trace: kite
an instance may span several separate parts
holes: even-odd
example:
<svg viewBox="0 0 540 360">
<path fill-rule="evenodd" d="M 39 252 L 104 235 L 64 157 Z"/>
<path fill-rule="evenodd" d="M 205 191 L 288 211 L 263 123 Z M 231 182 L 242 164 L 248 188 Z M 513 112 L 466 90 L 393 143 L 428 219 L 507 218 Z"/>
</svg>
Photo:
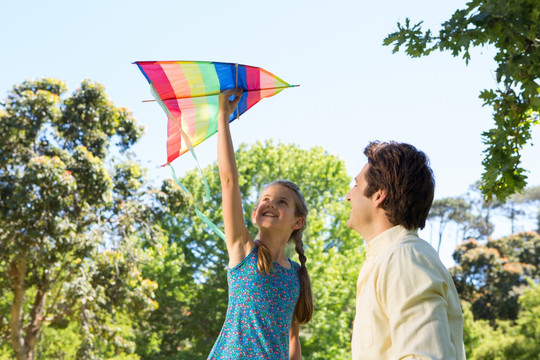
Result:
<svg viewBox="0 0 540 360">
<path fill-rule="evenodd" d="M 138 61 L 135 62 L 149 83 L 153 96 L 167 114 L 168 120 L 167 155 L 167 163 L 171 168 L 174 182 L 182 189 L 191 200 L 198 216 L 221 238 L 225 239 L 223 232 L 209 219 L 200 211 L 193 196 L 178 179 L 172 166 L 171 162 L 189 150 L 195 159 L 203 177 L 206 193 L 205 198 L 209 200 L 210 194 L 209 187 L 195 155 L 193 148 L 217 132 L 217 120 L 219 104 L 218 96 L 224 90 L 237 88 L 244 90 L 236 109 L 230 117 L 229 122 L 233 121 L 263 98 L 272 97 L 286 88 L 298 86 L 289 84 L 276 76 L 261 68 L 230 63 L 197 61 Z"/>
<path fill-rule="evenodd" d="M 168 116 L 167 165 L 184 153 L 196 146 L 217 132 L 218 96 L 224 90 L 236 88 L 242 89 L 243 93 L 235 111 L 229 118 L 230 123 L 262 99 L 276 95 L 284 89 L 298 85 L 291 85 L 262 68 L 231 63 L 196 61 L 137 61 L 135 63 L 143 73 L 150 85 L 154 96 Z"/>
</svg>

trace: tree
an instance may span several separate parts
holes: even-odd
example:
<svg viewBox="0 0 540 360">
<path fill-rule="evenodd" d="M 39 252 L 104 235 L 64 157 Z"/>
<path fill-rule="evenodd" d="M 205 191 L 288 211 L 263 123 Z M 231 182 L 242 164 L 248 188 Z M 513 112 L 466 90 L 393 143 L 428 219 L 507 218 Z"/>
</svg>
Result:
<svg viewBox="0 0 540 360">
<path fill-rule="evenodd" d="M 462 301 L 463 319 L 463 340 L 467 359 L 472 359 L 472 355 L 477 347 L 489 336 L 490 336 L 493 330 L 489 325 L 489 322 L 481 319 L 475 320 L 471 308 L 471 304 L 465 301 Z"/>
<path fill-rule="evenodd" d="M 303 191 L 309 210 L 304 238 L 308 269 L 311 275 L 315 309 L 313 321 L 300 329 L 304 357 L 312 359 L 350 359 L 350 339 L 354 314 L 355 281 L 363 259 L 361 239 L 347 228 L 348 206 L 344 200 L 350 180 L 342 161 L 318 148 L 303 150 L 293 145 L 276 144 L 269 142 L 240 146 L 236 153 L 246 223 L 251 234 L 256 235 L 256 229 L 249 219 L 263 185 L 277 179 L 284 178 L 296 182 Z M 160 283 L 155 296 L 161 307 L 151 315 L 149 332 L 158 334 L 155 350 L 140 355 L 150 359 L 200 359 L 208 355 L 223 325 L 227 304 L 227 289 L 226 272 L 228 260 L 224 241 L 211 232 L 196 214 L 182 190 L 171 181 L 165 181 L 160 192 L 156 193 L 156 199 L 161 205 L 156 210 L 156 221 L 168 236 L 168 243 L 163 245 L 163 254 L 146 268 L 145 276 Z M 189 171 L 180 181 L 195 195 L 201 209 L 213 222 L 222 227 L 220 184 L 216 164 L 203 169 L 210 186 L 212 195 L 209 202 L 203 203 L 200 196 L 204 191 L 199 172 Z M 287 251 L 291 258 L 295 259 L 294 247 Z"/>
<path fill-rule="evenodd" d="M 444 231 L 447 225 L 452 222 L 459 223 L 463 223 L 468 219 L 470 206 L 462 197 L 449 197 L 433 201 L 428 217 L 430 221 L 438 222 L 438 239 L 437 252 L 439 252 Z"/>
<path fill-rule="evenodd" d="M 514 201 L 511 196 L 505 203 L 500 203 L 498 207 L 498 211 L 510 221 L 510 232 L 515 234 L 516 230 L 516 221 L 519 216 L 523 216 L 525 214 L 524 210 L 520 209 Z"/>
<path fill-rule="evenodd" d="M 467 351 L 467 358 L 473 360 L 510 359 L 522 360 L 537 359 L 540 352 L 540 285 L 529 280 L 529 285 L 523 292 L 519 299 L 520 310 L 516 321 L 497 321 L 497 328 L 493 329 L 485 325 L 485 321 L 481 320 L 477 321 L 473 321 L 467 314 L 467 306 L 465 303 L 464 318 L 464 338 Z M 468 337 L 467 334 L 474 334 L 474 337 Z"/>
<path fill-rule="evenodd" d="M 465 233 L 462 239 L 466 239 L 470 237 L 480 240 L 487 240 L 494 230 L 494 225 L 491 220 L 492 220 L 493 211 L 501 205 L 500 201 L 494 200 L 487 202 L 484 198 L 481 191 L 482 184 L 481 181 L 477 181 L 470 185 L 468 190 L 464 197 L 464 198 L 471 206 L 471 212 L 472 216 L 470 218 L 472 221 L 471 232 Z"/>
<path fill-rule="evenodd" d="M 2 104 L 0 115 L 0 292 L 2 314 L 0 325 L 0 343 L 11 343 L 13 356 L 19 359 L 36 359 L 40 341 L 47 342 L 46 335 L 69 327 L 75 330 L 80 343 L 76 358 L 85 359 L 109 353 L 134 350 L 127 331 L 118 329 L 119 321 L 128 314 L 142 316 L 155 306 L 151 297 L 156 284 L 142 278 L 138 266 L 143 253 L 132 247 L 137 233 L 148 231 L 142 224 L 146 208 L 140 201 L 144 172 L 135 162 L 117 160 L 140 138 L 142 131 L 127 109 L 114 107 L 101 85 L 85 80 L 72 96 L 61 99 L 67 90 L 63 82 L 53 79 L 43 79 L 35 81 L 27 81 L 14 87 Z M 114 168 L 108 170 L 104 161 L 110 162 Z M 110 141 L 117 141 L 114 148 Z"/>
<path fill-rule="evenodd" d="M 448 197 L 434 200 L 428 216 L 428 220 L 432 226 L 435 225 L 438 231 L 438 241 L 437 250 L 438 252 L 448 225 L 452 224 L 456 225 L 456 242 L 469 238 L 473 238 L 477 240 L 486 239 L 490 236 L 494 229 L 494 224 L 490 221 L 492 210 L 500 205 L 498 201 L 486 202 L 479 192 L 479 182 L 470 186 L 467 194 L 453 197 Z"/>
<path fill-rule="evenodd" d="M 498 49 L 494 59 L 498 64 L 495 77 L 500 85 L 497 89 L 483 90 L 480 95 L 486 105 L 493 106 L 495 127 L 483 133 L 483 141 L 487 146 L 483 163 L 482 190 L 487 200 L 497 197 L 501 202 L 514 193 L 523 189 L 526 184 L 525 170 L 520 166 L 521 150 L 531 139 L 531 127 L 540 123 L 539 119 L 540 105 L 540 65 L 540 3 L 536 0 L 471 0 L 465 9 L 456 11 L 449 20 L 443 23 L 438 36 L 433 35 L 430 29 L 423 33 L 422 22 L 412 25 L 407 17 L 404 25 L 397 23 L 398 31 L 390 34 L 383 41 L 384 45 L 394 45 L 393 52 L 397 52 L 405 44 L 405 52 L 412 57 L 426 56 L 435 50 L 450 51 L 453 56 L 462 54 L 467 64 L 470 59 L 470 47 L 489 45 Z"/>
<path fill-rule="evenodd" d="M 537 229 L 536 231 L 540 233 L 540 186 L 533 186 L 527 188 L 520 194 L 516 194 L 512 196 L 512 200 L 516 203 L 527 205 L 535 208 L 537 224 Z"/>
<path fill-rule="evenodd" d="M 483 234 L 486 239 L 491 233 L 493 226 L 489 220 L 494 213 L 497 213 L 507 218 L 510 222 L 510 233 L 514 234 L 517 230 L 516 225 L 517 220 L 523 219 L 526 215 L 530 214 L 530 209 L 526 209 L 535 205 L 535 192 L 534 187 L 525 188 L 523 193 L 517 193 L 512 195 L 504 202 L 494 199 L 488 202 L 481 196 L 481 182 L 479 181 L 469 187 L 467 198 L 471 203 L 475 213 L 478 213 L 479 219 L 485 219 L 485 223 L 491 231 Z"/>
<path fill-rule="evenodd" d="M 482 319 L 489 320 L 492 326 L 496 326 L 496 320 L 515 320 L 518 314 L 518 297 L 527 285 L 527 278 L 531 278 L 537 281 L 540 280 L 540 235 L 535 232 L 526 232 L 488 241 L 485 246 L 475 240 L 471 239 L 462 243 L 456 250 L 453 255 L 456 265 L 451 271 L 457 289 L 461 299 L 470 303 L 475 319 Z"/>
</svg>

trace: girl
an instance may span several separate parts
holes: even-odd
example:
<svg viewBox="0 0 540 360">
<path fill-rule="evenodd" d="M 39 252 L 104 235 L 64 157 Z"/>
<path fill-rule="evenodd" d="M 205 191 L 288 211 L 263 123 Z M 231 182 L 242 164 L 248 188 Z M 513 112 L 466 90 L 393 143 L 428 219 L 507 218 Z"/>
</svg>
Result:
<svg viewBox="0 0 540 360">
<path fill-rule="evenodd" d="M 252 214 L 252 220 L 260 230 L 254 241 L 245 226 L 233 146 L 229 126 L 229 118 L 241 97 L 242 90 L 225 90 L 219 97 L 218 130 L 218 164 L 222 190 L 222 203 L 226 243 L 229 256 L 228 282 L 229 286 L 229 300 L 225 323 L 208 359 L 268 359 L 275 360 L 300 359 L 299 325 L 310 321 L 313 310 L 310 281 L 305 264 L 306 258 L 303 251 L 302 233 L 306 225 L 307 208 L 303 197 L 297 185 L 289 181 L 275 181 L 264 189 Z M 294 241 L 301 265 L 291 261 L 285 254 L 285 246 L 290 241 Z"/>
</svg>

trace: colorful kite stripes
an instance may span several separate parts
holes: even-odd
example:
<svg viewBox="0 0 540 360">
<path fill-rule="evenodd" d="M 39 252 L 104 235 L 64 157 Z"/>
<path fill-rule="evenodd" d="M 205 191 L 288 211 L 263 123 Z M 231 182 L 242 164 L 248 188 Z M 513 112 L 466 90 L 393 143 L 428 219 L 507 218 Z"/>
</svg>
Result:
<svg viewBox="0 0 540 360">
<path fill-rule="evenodd" d="M 135 62 L 161 101 L 168 118 L 167 163 L 171 163 L 175 159 L 217 132 L 218 95 L 225 89 L 241 88 L 244 92 L 236 110 L 230 117 L 231 122 L 262 99 L 273 96 L 286 88 L 293 86 L 265 70 L 257 67 L 229 63 L 194 61 L 140 61 Z"/>
</svg>

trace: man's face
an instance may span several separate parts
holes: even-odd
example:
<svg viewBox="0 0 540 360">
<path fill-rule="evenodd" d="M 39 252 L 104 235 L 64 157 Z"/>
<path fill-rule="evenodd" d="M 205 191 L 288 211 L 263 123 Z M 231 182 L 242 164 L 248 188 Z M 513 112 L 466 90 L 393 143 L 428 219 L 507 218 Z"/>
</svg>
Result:
<svg viewBox="0 0 540 360">
<path fill-rule="evenodd" d="M 373 220 L 374 211 L 376 208 L 371 198 L 364 195 L 367 183 L 365 175 L 369 167 L 369 163 L 366 163 L 359 174 L 355 178 L 355 183 L 354 185 L 346 196 L 347 202 L 348 200 L 351 206 L 350 216 L 347 222 L 347 227 L 363 235 L 362 230 L 366 228 L 366 226 L 370 225 Z"/>
</svg>

